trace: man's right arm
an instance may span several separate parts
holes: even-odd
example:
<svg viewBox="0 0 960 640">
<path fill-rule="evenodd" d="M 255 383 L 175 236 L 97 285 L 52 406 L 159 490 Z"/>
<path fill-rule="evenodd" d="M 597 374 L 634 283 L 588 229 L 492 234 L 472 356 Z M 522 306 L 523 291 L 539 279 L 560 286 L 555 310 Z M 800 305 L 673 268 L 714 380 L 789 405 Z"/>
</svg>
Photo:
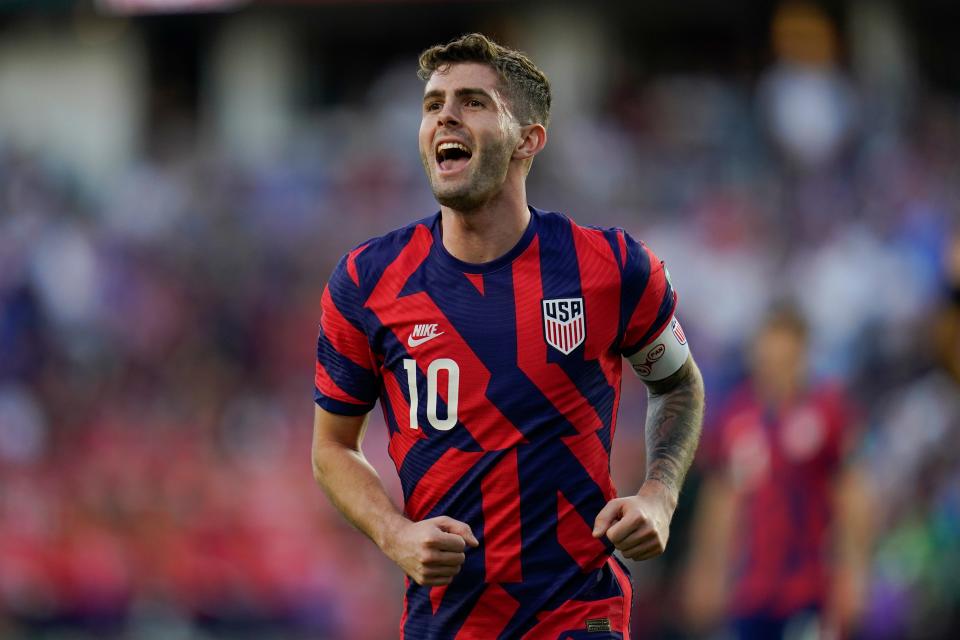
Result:
<svg viewBox="0 0 960 640">
<path fill-rule="evenodd" d="M 691 528 L 691 542 L 686 569 L 683 578 L 683 604 L 685 624 L 688 630 L 698 637 L 706 637 L 722 626 L 729 604 L 731 577 L 730 549 L 736 535 L 736 491 L 730 479 L 721 471 L 713 471 L 707 475 L 699 491 L 694 518 Z"/>
<path fill-rule="evenodd" d="M 384 553 L 400 566 L 408 576 L 421 585 L 441 585 L 450 583 L 464 562 L 466 545 L 477 547 L 478 542 L 467 524 L 442 516 L 415 523 L 406 518 L 393 503 L 383 486 L 377 473 L 362 454 L 361 444 L 368 416 L 352 416 L 333 414 L 316 405 L 312 454 L 312 463 L 314 476 L 329 498 L 345 518 L 377 544 Z"/>
</svg>

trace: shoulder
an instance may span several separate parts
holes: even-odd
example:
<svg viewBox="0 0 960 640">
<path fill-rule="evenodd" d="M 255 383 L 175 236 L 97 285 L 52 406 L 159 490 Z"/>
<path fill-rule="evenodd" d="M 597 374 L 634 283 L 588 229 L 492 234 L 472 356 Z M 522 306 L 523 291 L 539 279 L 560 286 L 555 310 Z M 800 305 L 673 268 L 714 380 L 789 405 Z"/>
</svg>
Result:
<svg viewBox="0 0 960 640">
<path fill-rule="evenodd" d="M 737 417 L 747 413 L 756 414 L 762 411 L 752 385 L 750 381 L 744 381 L 731 390 L 729 394 L 721 403 L 716 412 L 716 423 L 722 428 L 726 428 L 729 423 L 734 422 Z"/>
<path fill-rule="evenodd" d="M 357 288 L 366 290 L 382 276 L 384 270 L 399 256 L 403 249 L 413 242 L 430 243 L 431 229 L 437 218 L 437 214 L 433 214 L 381 235 L 366 240 L 356 245 L 341 256 L 331 280 L 349 278 Z"/>
<path fill-rule="evenodd" d="M 578 225 L 574 223 L 575 232 L 583 239 L 582 244 L 590 247 L 596 252 L 603 254 L 612 252 L 619 265 L 631 278 L 640 276 L 643 281 L 651 274 L 663 271 L 663 263 L 650 246 L 621 227 L 606 227 L 586 225 Z"/>
<path fill-rule="evenodd" d="M 437 213 L 409 223 L 404 226 L 390 231 L 382 235 L 371 238 L 358 244 L 345 254 L 344 259 L 355 255 L 358 262 L 362 254 L 362 263 L 374 262 L 377 258 L 383 258 L 385 254 L 389 254 L 397 252 L 410 243 L 415 234 L 425 232 L 429 233 L 437 218 Z"/>
<path fill-rule="evenodd" d="M 728 397 L 723 400 L 714 414 L 704 425 L 703 444 L 705 464 L 719 469 L 727 464 L 735 442 L 744 438 L 749 439 L 761 430 L 761 411 L 749 382 L 744 382 L 731 391 Z"/>
<path fill-rule="evenodd" d="M 545 211 L 537 211 L 540 235 L 548 239 L 554 235 L 571 237 L 576 251 L 582 258 L 589 257 L 615 261 L 622 269 L 627 256 L 627 241 L 629 237 L 623 229 L 614 227 L 604 227 L 578 224 L 572 217 L 562 213 Z"/>
</svg>

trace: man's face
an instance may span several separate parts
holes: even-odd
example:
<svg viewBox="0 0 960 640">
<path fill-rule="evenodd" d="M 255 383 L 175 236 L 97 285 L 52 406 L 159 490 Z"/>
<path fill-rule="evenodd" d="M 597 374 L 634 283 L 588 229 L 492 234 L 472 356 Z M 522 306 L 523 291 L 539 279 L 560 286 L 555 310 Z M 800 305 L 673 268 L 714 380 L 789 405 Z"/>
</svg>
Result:
<svg viewBox="0 0 960 640">
<path fill-rule="evenodd" d="M 514 149 L 520 139 L 520 127 L 501 89 L 497 73 L 488 66 L 475 63 L 453 64 L 442 72 L 434 72 L 426 84 L 419 137 L 420 155 L 432 190 L 439 203 L 459 211 L 473 210 L 490 200 L 503 186 Z"/>
<path fill-rule="evenodd" d="M 806 340 L 790 328 L 775 325 L 762 328 L 753 345 L 752 362 L 753 375 L 760 385 L 777 396 L 789 397 L 797 393 L 804 383 L 807 373 Z"/>
</svg>

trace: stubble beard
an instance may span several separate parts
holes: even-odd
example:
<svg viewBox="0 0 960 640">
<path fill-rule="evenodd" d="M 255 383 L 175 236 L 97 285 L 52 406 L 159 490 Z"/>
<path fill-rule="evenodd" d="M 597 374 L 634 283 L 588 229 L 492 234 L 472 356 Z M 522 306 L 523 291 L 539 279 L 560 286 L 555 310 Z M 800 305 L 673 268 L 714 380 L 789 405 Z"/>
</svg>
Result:
<svg viewBox="0 0 960 640">
<path fill-rule="evenodd" d="M 468 169 L 469 173 L 454 185 L 441 185 L 433 172 L 436 166 L 432 157 L 422 156 L 422 158 L 434 197 L 440 205 L 465 213 L 477 210 L 499 192 L 505 181 L 510 160 L 509 143 L 499 141 L 484 152 L 475 154 L 471 160 L 472 166 Z"/>
</svg>

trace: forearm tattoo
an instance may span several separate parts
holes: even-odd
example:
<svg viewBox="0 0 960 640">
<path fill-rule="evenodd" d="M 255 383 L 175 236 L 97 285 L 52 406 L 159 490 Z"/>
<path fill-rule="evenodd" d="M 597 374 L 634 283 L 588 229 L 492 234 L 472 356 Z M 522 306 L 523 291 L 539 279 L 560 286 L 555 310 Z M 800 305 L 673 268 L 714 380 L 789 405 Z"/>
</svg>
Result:
<svg viewBox="0 0 960 640">
<path fill-rule="evenodd" d="M 699 440 L 702 424 L 704 404 L 704 391 L 702 378 L 698 369 L 691 358 L 680 369 L 667 379 L 649 386 L 646 434 L 647 452 L 647 480 L 657 480 L 678 494 L 693 459 Z"/>
</svg>

